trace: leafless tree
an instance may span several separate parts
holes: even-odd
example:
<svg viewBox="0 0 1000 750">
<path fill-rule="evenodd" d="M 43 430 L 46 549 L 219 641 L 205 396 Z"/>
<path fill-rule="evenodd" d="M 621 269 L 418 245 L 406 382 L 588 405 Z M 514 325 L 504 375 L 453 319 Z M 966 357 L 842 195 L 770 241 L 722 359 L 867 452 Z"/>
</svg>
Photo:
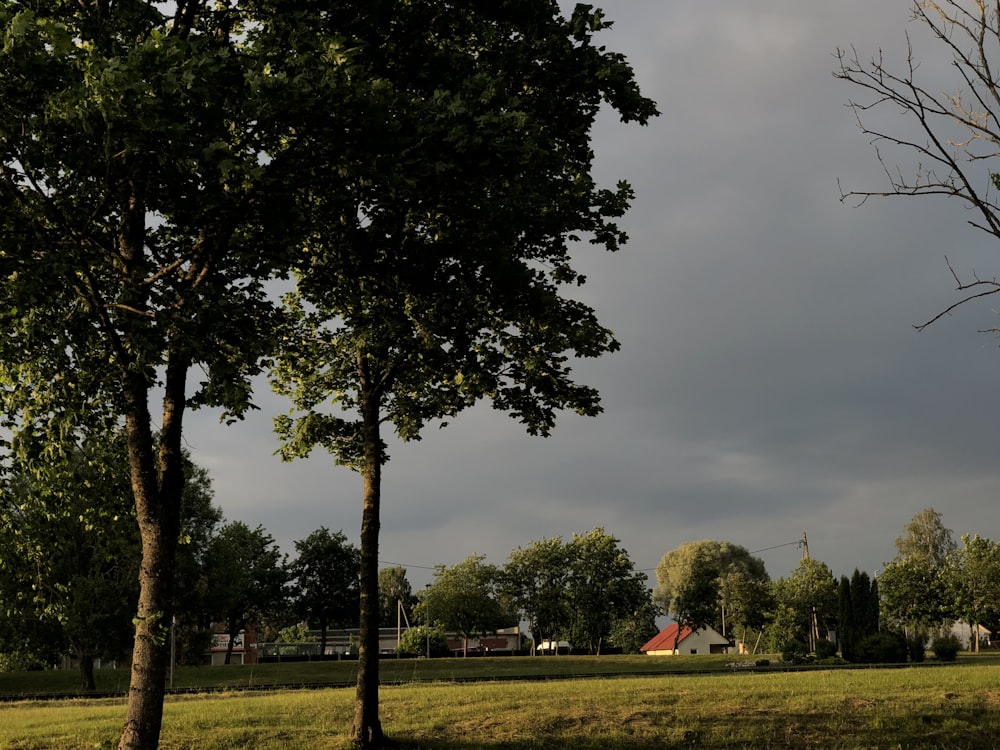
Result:
<svg viewBox="0 0 1000 750">
<path fill-rule="evenodd" d="M 861 205 L 872 196 L 944 196 L 957 199 L 973 211 L 968 223 L 1000 240 L 1000 167 L 994 165 L 1000 157 L 1000 0 L 914 0 L 912 14 L 915 23 L 925 30 L 948 57 L 954 78 L 950 93 L 937 91 L 942 71 L 922 71 L 910 33 L 906 34 L 906 60 L 896 71 L 887 67 L 882 50 L 864 62 L 856 49 L 837 49 L 838 68 L 833 75 L 863 90 L 865 98 L 848 102 L 862 131 L 869 137 L 888 181 L 888 188 L 874 191 L 841 190 L 841 200 Z M 1000 279 L 981 276 L 974 271 L 962 278 L 945 258 L 961 298 L 915 328 L 919 331 L 968 302 L 1000 293 Z M 885 130 L 880 115 L 885 111 L 902 112 L 913 129 L 903 133 Z M 890 162 L 888 155 L 902 149 L 917 157 L 916 169 L 909 174 Z M 986 331 L 1000 332 L 995 326 Z"/>
</svg>

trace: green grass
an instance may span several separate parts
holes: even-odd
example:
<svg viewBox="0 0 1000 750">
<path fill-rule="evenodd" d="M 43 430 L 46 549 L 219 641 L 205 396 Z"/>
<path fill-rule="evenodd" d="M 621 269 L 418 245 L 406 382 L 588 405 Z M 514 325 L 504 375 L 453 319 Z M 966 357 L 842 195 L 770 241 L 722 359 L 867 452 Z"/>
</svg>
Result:
<svg viewBox="0 0 1000 750">
<path fill-rule="evenodd" d="M 650 750 L 662 748 L 831 748 L 835 750 L 930 748 L 957 750 L 1000 747 L 1000 663 L 996 661 L 907 669 L 816 670 L 796 672 L 678 674 L 541 682 L 436 683 L 382 687 L 381 713 L 384 728 L 399 748 L 435 750 L 589 750 Z M 348 747 L 347 732 L 353 711 L 353 688 L 168 697 L 161 748 L 172 750 L 340 750 Z M 15 750 L 94 750 L 114 742 L 124 716 L 124 699 L 73 700 L 54 703 L 25 701 L 1 707 L 0 747 Z M 499 668 L 509 659 L 475 659 L 481 668 Z M 603 666 L 628 664 L 628 659 L 590 659 Z M 651 658 L 640 663 L 670 661 Z"/>
<path fill-rule="evenodd" d="M 381 680 L 385 683 L 450 680 L 472 677 L 496 678 L 601 674 L 607 673 L 622 674 L 642 671 L 663 672 L 732 670 L 728 665 L 739 659 L 732 656 L 684 656 L 664 658 L 636 656 L 574 657 L 521 657 L 422 659 L 384 659 L 380 661 Z M 175 669 L 174 686 L 178 689 L 230 689 L 279 685 L 289 686 L 352 683 L 356 680 L 357 661 L 328 661 L 324 662 L 295 662 L 207 667 L 183 667 Z M 0 696 L 30 696 L 51 693 L 74 693 L 79 687 L 79 674 L 71 671 L 51 671 L 0 673 Z M 129 681 L 128 670 L 97 670 L 96 679 L 98 690 L 108 692 L 126 692 Z"/>
</svg>

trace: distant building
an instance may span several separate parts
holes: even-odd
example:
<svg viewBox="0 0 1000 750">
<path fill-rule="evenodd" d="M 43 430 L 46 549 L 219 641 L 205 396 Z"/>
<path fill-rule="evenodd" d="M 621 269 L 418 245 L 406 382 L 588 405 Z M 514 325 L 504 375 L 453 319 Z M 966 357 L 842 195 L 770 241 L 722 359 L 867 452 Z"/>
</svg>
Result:
<svg viewBox="0 0 1000 750">
<path fill-rule="evenodd" d="M 707 627 L 694 630 L 688 627 L 680 628 L 679 624 L 673 623 L 662 630 L 642 647 L 640 651 L 652 656 L 702 654 L 717 654 L 726 653 L 731 643 L 713 628 Z"/>
</svg>

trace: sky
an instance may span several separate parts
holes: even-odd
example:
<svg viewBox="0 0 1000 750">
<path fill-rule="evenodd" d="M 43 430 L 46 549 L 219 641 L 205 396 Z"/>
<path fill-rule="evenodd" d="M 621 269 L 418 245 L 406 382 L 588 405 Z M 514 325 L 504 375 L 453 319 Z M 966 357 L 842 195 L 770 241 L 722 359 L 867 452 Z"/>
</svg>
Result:
<svg viewBox="0 0 1000 750">
<path fill-rule="evenodd" d="M 602 116 L 593 133 L 597 175 L 607 183 L 626 178 L 637 194 L 623 225 L 632 239 L 616 255 L 581 246 L 577 265 L 590 279 L 582 294 L 621 342 L 620 352 L 575 366 L 578 378 L 602 391 L 604 413 L 595 419 L 566 414 L 550 438 L 529 437 L 514 420 L 486 405 L 464 412 L 445 429 L 427 428 L 420 443 L 392 443 L 383 481 L 380 561 L 405 566 L 415 589 L 430 581 L 435 564 L 452 565 L 476 553 L 501 566 L 512 550 L 536 540 L 605 528 L 651 578 L 662 555 L 688 540 L 724 539 L 758 553 L 772 577 L 787 576 L 801 560 L 800 540 L 839 577 L 858 569 L 874 574 L 895 555 L 894 541 L 913 514 L 933 506 L 953 532 L 1000 538 L 1000 517 L 994 511 L 1000 479 L 996 378 L 1000 357 L 997 337 L 977 331 L 1000 324 L 992 302 L 966 306 L 920 333 L 913 329 L 958 299 L 945 257 L 962 273 L 996 274 L 996 249 L 969 224 L 967 210 L 942 198 L 886 198 L 857 207 L 840 202 L 840 189 L 884 189 L 885 176 L 846 103 L 862 93 L 834 77 L 836 49 L 855 46 L 863 58 L 884 49 L 887 60 L 903 63 L 907 30 L 924 56 L 927 75 L 944 79 L 948 67 L 910 20 L 911 0 L 841 0 L 832 4 L 794 0 L 604 0 L 600 5 L 615 25 L 598 40 L 629 57 L 644 94 L 656 100 L 663 114 L 645 128 Z M 278 459 L 270 418 L 289 408 L 262 383 L 256 414 L 228 428 L 211 412 L 189 414 L 186 440 L 195 460 L 212 474 L 216 501 L 228 519 L 263 526 L 292 557 L 295 543 L 322 525 L 360 543 L 361 479 L 323 453 L 287 465 Z M 904 172 L 916 165 L 907 153 L 897 159 Z M 889 112 L 885 122 L 905 128 L 905 119 Z"/>
</svg>

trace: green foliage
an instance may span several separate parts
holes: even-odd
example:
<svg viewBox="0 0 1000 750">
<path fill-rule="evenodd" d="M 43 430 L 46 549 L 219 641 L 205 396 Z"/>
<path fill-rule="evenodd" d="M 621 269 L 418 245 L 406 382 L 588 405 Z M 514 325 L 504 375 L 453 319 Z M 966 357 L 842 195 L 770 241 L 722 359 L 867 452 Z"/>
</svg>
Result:
<svg viewBox="0 0 1000 750">
<path fill-rule="evenodd" d="M 816 640 L 817 632 L 824 635 L 836 619 L 838 608 L 838 587 L 827 565 L 812 558 L 803 558 L 789 577 L 776 579 L 773 583 L 775 608 L 769 628 L 772 638 L 780 642 L 791 640 L 812 643 Z"/>
<path fill-rule="evenodd" d="M 349 543 L 342 531 L 333 533 L 322 527 L 302 540 L 295 541 L 297 556 L 288 568 L 289 577 L 293 583 L 292 610 L 320 630 L 321 653 L 325 653 L 327 630 L 331 627 L 356 627 L 358 611 L 360 556 L 356 547 Z"/>
<path fill-rule="evenodd" d="M 314 642 L 315 638 L 311 634 L 308 627 L 305 623 L 299 623 L 280 629 L 275 639 L 275 643 L 303 643 Z"/>
<path fill-rule="evenodd" d="M 409 618 L 417 601 L 417 597 L 413 594 L 412 587 L 407 577 L 406 569 L 400 566 L 391 566 L 379 570 L 378 577 L 379 601 L 379 621 L 385 626 L 389 626 L 401 619 L 398 609 L 400 602 Z"/>
<path fill-rule="evenodd" d="M 570 568 L 569 549 L 560 536 L 533 542 L 525 548 L 519 547 L 511 552 L 504 567 L 501 588 L 503 596 L 528 624 L 528 628 L 536 644 L 546 640 L 561 640 L 566 630 L 569 617 L 569 603 L 566 591 Z"/>
<path fill-rule="evenodd" d="M 963 535 L 961 547 L 954 554 L 949 567 L 950 592 L 955 602 L 955 614 L 972 625 L 1000 621 L 1000 544 L 977 535 Z"/>
<path fill-rule="evenodd" d="M 286 605 L 288 575 L 283 557 L 273 538 L 261 526 L 251 529 L 244 523 L 236 521 L 223 526 L 212 542 L 207 554 L 208 598 L 212 619 L 225 623 L 231 641 L 249 625 L 259 622 L 266 615 L 283 611 Z M 231 656 L 227 653 L 226 664 Z"/>
<path fill-rule="evenodd" d="M 502 595 L 527 619 L 534 642 L 567 640 L 576 648 L 585 649 L 590 653 L 600 653 L 601 646 L 609 640 L 626 651 L 641 646 L 655 631 L 656 608 L 650 600 L 645 575 L 635 571 L 627 552 L 620 547 L 619 540 L 598 527 L 584 534 L 575 534 L 568 543 L 557 537 L 542 540 L 512 551 L 503 573 Z"/>
<path fill-rule="evenodd" d="M 435 568 L 433 584 L 422 592 L 423 596 L 419 608 L 419 613 L 425 624 L 439 624 L 444 630 L 458 633 L 463 636 L 466 648 L 468 640 L 515 624 L 517 619 L 504 609 L 498 597 L 499 573 L 496 567 L 485 563 L 485 556 L 472 555 L 464 561 L 453 566 L 439 566 Z"/>
<path fill-rule="evenodd" d="M 809 648 L 804 642 L 797 640 L 787 640 L 780 649 L 782 661 L 797 664 L 802 663 L 808 659 L 809 655 Z"/>
<path fill-rule="evenodd" d="M 402 655 L 411 656 L 427 656 L 428 632 L 430 636 L 430 654 L 431 658 L 452 656 L 445 634 L 438 628 L 429 628 L 425 626 L 416 626 L 408 629 L 401 634 L 397 651 Z"/>
<path fill-rule="evenodd" d="M 952 662 L 956 660 L 958 652 L 961 650 L 962 645 L 958 637 L 952 633 L 945 633 L 936 635 L 932 642 L 931 648 L 937 661 L 944 662 Z"/>
<path fill-rule="evenodd" d="M 863 663 L 881 664 L 886 663 L 906 663 L 908 652 L 906 639 L 901 633 L 890 631 L 883 631 L 863 638 L 857 645 L 856 660 Z"/>
<path fill-rule="evenodd" d="M 764 624 L 764 613 L 771 608 L 771 594 L 768 584 L 769 579 L 762 561 L 752 556 L 744 547 L 724 541 L 705 540 L 686 543 L 664 555 L 656 569 L 657 583 L 653 596 L 658 605 L 680 622 L 693 627 L 710 625 L 720 632 L 761 628 Z M 723 628 L 723 617 L 727 627 Z"/>
<path fill-rule="evenodd" d="M 837 653 L 837 645 L 831 641 L 824 638 L 822 638 L 816 641 L 814 652 L 817 660 L 822 660 L 834 657 Z"/>
<path fill-rule="evenodd" d="M 896 539 L 895 544 L 899 558 L 922 561 L 933 569 L 940 569 L 947 566 L 951 556 L 957 549 L 950 530 L 944 526 L 942 514 L 930 507 L 914 515 L 904 527 L 904 533 Z"/>
</svg>

